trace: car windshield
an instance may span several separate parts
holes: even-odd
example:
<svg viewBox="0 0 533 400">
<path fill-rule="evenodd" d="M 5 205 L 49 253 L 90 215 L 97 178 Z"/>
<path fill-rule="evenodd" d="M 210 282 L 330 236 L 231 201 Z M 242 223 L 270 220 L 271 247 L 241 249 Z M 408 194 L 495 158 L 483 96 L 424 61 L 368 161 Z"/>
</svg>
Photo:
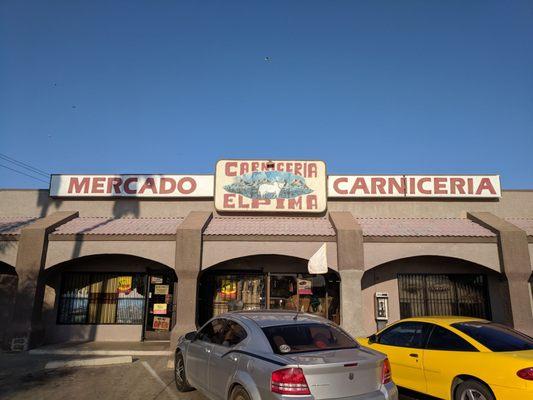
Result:
<svg viewBox="0 0 533 400">
<path fill-rule="evenodd" d="M 450 325 L 471 337 L 489 349 L 494 352 L 518 351 L 525 350 L 533 350 L 533 338 L 500 324 L 495 323 L 481 322 L 463 322 Z"/>
<path fill-rule="evenodd" d="M 339 328 L 333 325 L 316 323 L 297 324 L 267 327 L 263 328 L 263 331 L 269 341 L 274 352 L 278 354 L 284 354 L 341 349 L 353 348 L 357 348 L 359 344 Z"/>
</svg>

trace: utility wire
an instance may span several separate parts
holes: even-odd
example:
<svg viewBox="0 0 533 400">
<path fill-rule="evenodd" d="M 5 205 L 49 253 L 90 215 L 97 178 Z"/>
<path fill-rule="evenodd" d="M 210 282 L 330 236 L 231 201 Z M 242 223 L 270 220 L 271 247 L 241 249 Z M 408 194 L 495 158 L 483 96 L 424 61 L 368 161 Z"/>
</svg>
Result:
<svg viewBox="0 0 533 400">
<path fill-rule="evenodd" d="M 44 180 L 37 177 L 35 177 L 24 172 L 14 169 L 2 164 L 0 164 L 0 167 L 2 167 L 12 171 L 26 176 L 31 178 L 48 184 L 49 182 Z"/>
<path fill-rule="evenodd" d="M 35 173 L 43 176 L 49 178 L 50 174 L 44 171 L 34 167 L 21 161 L 15 159 L 4 154 L 0 153 L 0 158 L 4 159 L 4 160 L 14 164 L 27 170 L 33 173 Z"/>
</svg>

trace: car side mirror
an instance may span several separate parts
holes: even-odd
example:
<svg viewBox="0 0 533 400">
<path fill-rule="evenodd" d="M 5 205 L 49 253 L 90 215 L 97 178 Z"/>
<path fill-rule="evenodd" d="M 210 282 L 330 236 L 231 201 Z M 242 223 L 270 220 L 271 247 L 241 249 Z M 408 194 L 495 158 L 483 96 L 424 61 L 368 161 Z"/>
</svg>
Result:
<svg viewBox="0 0 533 400">
<path fill-rule="evenodd" d="M 370 344 L 377 343 L 377 335 L 375 334 L 373 334 L 368 337 L 368 343 Z"/>
<path fill-rule="evenodd" d="M 184 338 L 187 340 L 192 341 L 196 340 L 197 336 L 197 332 L 195 331 L 193 331 L 186 334 L 185 334 Z"/>
</svg>

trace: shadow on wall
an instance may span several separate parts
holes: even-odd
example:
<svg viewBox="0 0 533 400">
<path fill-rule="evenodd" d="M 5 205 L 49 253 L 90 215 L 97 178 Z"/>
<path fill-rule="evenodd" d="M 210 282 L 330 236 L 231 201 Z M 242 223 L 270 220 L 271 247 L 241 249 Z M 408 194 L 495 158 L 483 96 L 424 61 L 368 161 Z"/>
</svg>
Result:
<svg viewBox="0 0 533 400">
<path fill-rule="evenodd" d="M 77 233 L 75 243 L 71 257 L 73 259 L 80 257 L 84 241 L 84 234 L 94 229 L 102 227 L 110 223 L 113 219 L 133 217 L 134 218 L 138 218 L 140 214 L 140 203 L 138 199 L 117 199 L 113 201 L 112 215 L 113 214 L 112 218 L 103 220 L 95 225 L 88 227 Z"/>
<path fill-rule="evenodd" d="M 55 210 L 59 209 L 63 202 L 62 200 L 58 199 L 50 198 L 48 190 L 39 190 L 37 198 L 37 206 L 39 209 L 39 217 L 41 218 L 47 216 L 49 212 L 51 206 L 53 206 Z"/>
</svg>

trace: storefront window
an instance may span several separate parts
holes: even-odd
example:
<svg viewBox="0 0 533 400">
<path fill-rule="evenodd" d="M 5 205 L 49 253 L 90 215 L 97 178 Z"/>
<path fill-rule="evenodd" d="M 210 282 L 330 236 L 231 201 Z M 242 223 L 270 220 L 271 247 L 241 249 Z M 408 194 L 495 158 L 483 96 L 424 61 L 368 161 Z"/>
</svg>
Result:
<svg viewBox="0 0 533 400">
<path fill-rule="evenodd" d="M 215 277 L 215 289 L 213 295 L 213 316 L 219 315 L 228 311 L 239 310 L 255 310 L 265 308 L 264 276 L 260 275 L 254 275 L 248 276 L 244 275 L 223 275 Z"/>
<path fill-rule="evenodd" d="M 318 275 L 302 274 L 237 274 L 222 274 L 206 274 L 200 284 L 199 324 L 203 324 L 210 318 L 231 311 L 240 310 L 273 309 L 292 310 L 315 314 L 339 323 L 340 319 L 339 308 L 339 280 L 335 274 Z"/>
<path fill-rule="evenodd" d="M 145 287 L 143 274 L 134 274 L 82 273 L 65 273 L 63 277 L 59 305 L 58 322 L 66 324 L 142 324 L 143 320 L 145 299 Z"/>
</svg>

